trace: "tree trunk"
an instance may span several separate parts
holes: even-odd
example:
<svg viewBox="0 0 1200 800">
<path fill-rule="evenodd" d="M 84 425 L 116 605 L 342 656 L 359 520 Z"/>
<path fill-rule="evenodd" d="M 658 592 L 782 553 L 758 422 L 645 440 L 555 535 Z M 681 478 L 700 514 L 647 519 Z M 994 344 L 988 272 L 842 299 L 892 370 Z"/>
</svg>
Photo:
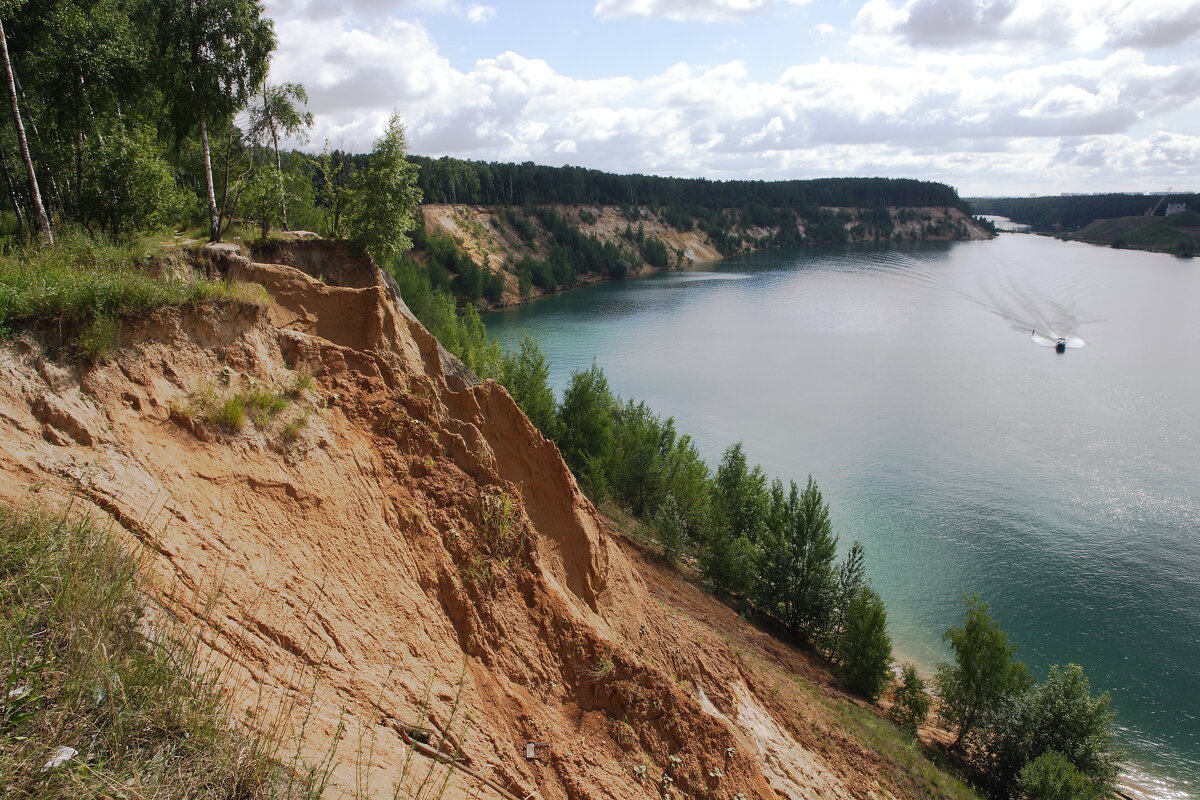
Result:
<svg viewBox="0 0 1200 800">
<path fill-rule="evenodd" d="M 286 212 L 286 197 L 283 182 L 283 177 L 277 132 L 273 123 L 270 128 L 273 142 L 277 172 L 277 177 L 279 194 L 281 230 L 285 231 L 289 230 Z M 266 235 L 266 231 L 264 231 L 264 239 Z"/>
<path fill-rule="evenodd" d="M 7 161 L 2 148 L 0 148 L 0 170 L 2 170 L 8 190 L 9 195 L 21 234 L 23 239 L 25 232 L 25 228 L 26 224 L 23 210 L 18 199 L 17 194 L 12 178 L 11 174 L 8 168 Z"/>
<path fill-rule="evenodd" d="M 217 207 L 211 161 L 211 156 L 204 103 L 202 101 L 199 106 L 199 123 L 205 179 L 206 198 L 208 205 L 211 227 L 210 242 L 221 242 L 221 227 Z"/>
<path fill-rule="evenodd" d="M 22 156 L 25 164 L 30 187 L 31 199 L 41 235 L 48 244 L 53 244 L 54 240 L 49 218 L 43 205 L 20 111 L 14 75 L 7 46 L 6 33 L 0 20 L 0 52 L 3 58 L 13 115 Z"/>
<path fill-rule="evenodd" d="M 84 147 L 83 112 L 82 76 L 78 75 L 75 115 L 75 185 L 74 189 L 76 213 L 82 218 L 84 205 L 83 190 L 83 153 Z"/>
</svg>

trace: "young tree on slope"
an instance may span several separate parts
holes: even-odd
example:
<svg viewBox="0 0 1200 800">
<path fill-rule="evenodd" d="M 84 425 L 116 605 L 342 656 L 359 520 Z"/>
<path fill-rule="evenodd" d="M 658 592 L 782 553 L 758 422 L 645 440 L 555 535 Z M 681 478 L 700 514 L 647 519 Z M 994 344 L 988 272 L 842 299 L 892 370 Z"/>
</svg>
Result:
<svg viewBox="0 0 1200 800">
<path fill-rule="evenodd" d="M 881 597 L 869 587 L 862 587 L 851 601 L 846 616 L 846 628 L 836 657 L 838 673 L 849 689 L 873 701 L 884 691 L 890 679 L 891 641 L 886 629 L 886 611 Z"/>
<path fill-rule="evenodd" d="M 607 490 L 607 467 L 612 455 L 614 418 L 613 409 L 615 402 L 602 369 L 594 362 L 589 369 L 572 373 L 569 383 L 563 394 L 558 413 L 561 430 L 559 445 L 563 456 L 587 494 L 599 503 Z"/>
<path fill-rule="evenodd" d="M 271 21 L 262 18 L 262 6 L 255 0 L 170 0 L 156 4 L 159 53 L 170 115 L 178 139 L 183 141 L 194 129 L 199 131 L 205 180 L 205 192 L 211 226 L 210 241 L 221 241 L 221 228 L 214 186 L 209 132 L 213 123 L 232 124 L 232 117 L 244 107 L 254 87 L 260 85 L 266 72 L 269 56 L 276 44 Z"/>
<path fill-rule="evenodd" d="M 1006 700 L 1026 690 L 1031 683 L 1026 664 L 1012 660 L 1017 648 L 1009 643 L 1007 635 L 990 614 L 987 606 L 976 595 L 965 598 L 966 616 L 963 627 L 948 629 L 942 638 L 949 641 L 955 657 L 954 664 L 944 663 L 938 667 L 935 680 L 942 702 L 939 713 L 943 720 L 957 729 L 957 735 L 951 746 L 952 750 L 960 748 L 965 738 L 971 734 L 980 720 Z"/>
<path fill-rule="evenodd" d="M 421 193 L 417 183 L 417 167 L 405 158 L 407 143 L 399 114 L 393 112 L 384 133 L 376 142 L 365 170 L 357 173 L 348 216 L 349 239 L 381 266 L 391 265 L 413 245 L 408 234 L 416 223 L 415 211 L 421 200 Z"/>
<path fill-rule="evenodd" d="M 926 720 L 932 701 L 926 690 L 925 683 L 917 673 L 915 667 L 910 663 L 903 666 L 900 679 L 893 689 L 892 698 L 892 715 L 898 726 L 912 736 L 916 736 L 920 725 Z"/>
<path fill-rule="evenodd" d="M 283 170 L 279 146 L 280 136 L 298 136 L 303 144 L 307 139 L 307 130 L 313 125 L 313 114 L 299 109 L 308 103 L 307 93 L 301 84 L 291 82 L 280 85 L 271 85 L 263 81 L 260 93 L 260 102 L 250 109 L 250 137 L 258 142 L 269 138 L 274 151 L 280 222 L 283 229 L 288 230 L 286 199 L 283 183 Z"/>
<path fill-rule="evenodd" d="M 557 440 L 560 434 L 554 394 L 549 385 L 549 365 L 536 340 L 525 331 L 518 352 L 506 354 L 503 361 L 501 381 L 530 420 L 548 439 Z"/>
<path fill-rule="evenodd" d="M 810 475 L 806 486 L 800 495 L 798 508 L 789 533 L 793 541 L 797 556 L 793 589 L 794 595 L 794 618 L 792 623 L 810 642 L 828 627 L 836 581 L 833 564 L 836 556 L 837 538 L 833 533 L 828 504 L 824 503 L 823 496 L 813 479 Z"/>
</svg>

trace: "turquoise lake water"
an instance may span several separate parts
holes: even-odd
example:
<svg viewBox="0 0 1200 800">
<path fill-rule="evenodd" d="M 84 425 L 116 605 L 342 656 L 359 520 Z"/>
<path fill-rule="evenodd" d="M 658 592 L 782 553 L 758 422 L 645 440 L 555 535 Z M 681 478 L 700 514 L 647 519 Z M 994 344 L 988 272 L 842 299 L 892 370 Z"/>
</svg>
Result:
<svg viewBox="0 0 1200 800">
<path fill-rule="evenodd" d="M 637 279 L 595 285 L 485 316 L 489 332 L 511 348 L 525 329 L 537 339 L 553 365 L 552 382 L 560 392 L 571 371 L 599 363 L 617 394 L 642 400 L 694 438 L 711 465 L 734 440 L 771 474 L 801 481 L 811 472 L 825 493 L 843 546 L 858 538 L 866 546 L 870 579 L 886 600 L 896 648 L 929 671 L 946 655 L 940 633 L 961 620 L 961 596 L 978 591 L 1040 676 L 1053 663 L 1080 662 L 1096 687 L 1111 690 L 1132 769 L 1147 774 L 1156 797 L 1200 796 L 1200 262 L 1006 233 L 992 241 L 873 247 L 835 247 L 766 252 Z M 1051 345 L 1061 335 L 1072 346 L 1059 355 Z"/>
</svg>

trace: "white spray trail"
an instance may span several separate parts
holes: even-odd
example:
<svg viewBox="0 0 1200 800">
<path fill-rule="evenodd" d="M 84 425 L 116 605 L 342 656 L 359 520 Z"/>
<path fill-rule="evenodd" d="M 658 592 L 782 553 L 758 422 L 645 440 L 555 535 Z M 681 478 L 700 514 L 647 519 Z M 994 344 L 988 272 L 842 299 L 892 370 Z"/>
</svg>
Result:
<svg viewBox="0 0 1200 800">
<path fill-rule="evenodd" d="M 1086 342 L 1078 335 L 1079 326 L 1093 320 L 1081 319 L 1072 308 L 1048 295 L 1016 284 L 1006 272 L 999 270 L 995 273 L 998 283 L 985 287 L 980 295 L 955 286 L 948 286 L 945 278 L 920 261 L 900 254 L 896 254 L 904 264 L 903 270 L 895 273 L 912 283 L 941 291 L 948 291 L 1008 322 L 1013 330 L 1028 334 L 1038 346 L 1055 347 L 1059 339 L 1063 339 L 1068 348 L 1083 348 Z M 1069 287 L 1060 287 L 1060 293 L 1073 296 L 1075 292 Z"/>
</svg>

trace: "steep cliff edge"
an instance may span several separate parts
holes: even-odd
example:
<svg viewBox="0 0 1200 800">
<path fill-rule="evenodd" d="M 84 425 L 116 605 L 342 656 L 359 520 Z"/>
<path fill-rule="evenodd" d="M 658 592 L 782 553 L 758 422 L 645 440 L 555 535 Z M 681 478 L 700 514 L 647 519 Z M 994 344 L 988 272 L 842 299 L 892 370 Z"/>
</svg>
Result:
<svg viewBox="0 0 1200 800">
<path fill-rule="evenodd" d="M 554 446 L 534 429 L 500 385 L 473 382 L 408 313 L 380 273 L 335 244 L 298 243 L 275 254 L 280 264 L 254 263 L 232 245 L 206 247 L 200 267 L 233 280 L 260 283 L 270 296 L 261 304 L 226 301 L 191 309 L 165 308 L 124 326 L 120 349 L 105 363 L 89 367 L 55 361 L 28 337 L 0 350 L 0 500 L 17 505 L 35 500 L 108 517 L 147 554 L 160 605 L 199 631 L 249 728 L 267 728 L 280 717 L 313 759 L 333 753 L 329 796 L 398 796 L 588 798 L 723 797 L 923 797 L 927 790 L 893 762 L 853 741 L 788 673 L 802 673 L 816 685 L 826 680 L 804 657 L 743 626 L 729 610 L 670 579 L 617 538 L 579 489 Z M 464 770 L 434 765 L 438 748 L 456 751 Z M 243 426 L 220 412 L 236 400 L 252 410 Z M 527 760 L 529 742 L 546 744 Z"/>
</svg>

